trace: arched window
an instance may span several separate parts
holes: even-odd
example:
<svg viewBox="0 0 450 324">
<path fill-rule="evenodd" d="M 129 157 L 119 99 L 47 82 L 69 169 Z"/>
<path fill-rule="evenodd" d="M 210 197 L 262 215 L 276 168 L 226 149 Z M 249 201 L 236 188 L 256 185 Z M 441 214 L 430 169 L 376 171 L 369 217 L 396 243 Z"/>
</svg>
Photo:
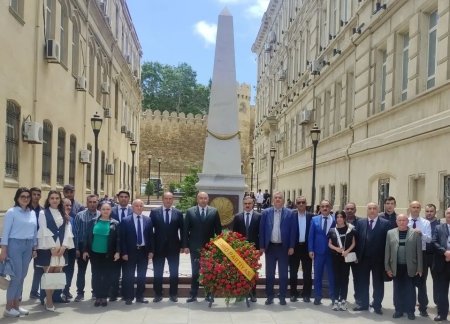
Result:
<svg viewBox="0 0 450 324">
<path fill-rule="evenodd" d="M 50 121 L 44 119 L 43 128 L 43 136 L 42 159 L 42 182 L 49 185 L 51 184 L 51 174 L 52 152 L 52 125 Z"/>
<path fill-rule="evenodd" d="M 95 71 L 95 55 L 94 48 L 92 44 L 90 44 L 89 47 L 89 92 L 93 97 L 94 93 Z"/>
<path fill-rule="evenodd" d="M 19 166 L 18 162 L 19 156 L 19 142 L 20 114 L 20 107 L 13 101 L 9 100 L 7 101 L 6 120 L 6 130 L 5 134 L 6 148 L 5 171 L 5 177 L 7 178 L 18 179 L 18 170 Z"/>
<path fill-rule="evenodd" d="M 96 83 L 97 81 L 96 88 L 96 99 L 98 103 L 101 103 L 101 96 L 102 98 L 101 92 L 102 74 L 102 60 L 100 55 L 97 55 L 97 69 L 96 74 L 97 78 Z"/>
<path fill-rule="evenodd" d="M 90 162 L 88 165 L 87 163 L 86 174 L 86 188 L 89 189 L 91 188 L 91 175 L 92 171 L 91 164 Z M 91 151 L 90 152 L 91 160 L 92 158 L 92 146 L 91 144 L 87 144 L 87 150 Z"/>
<path fill-rule="evenodd" d="M 59 127 L 58 132 L 57 161 L 57 184 L 60 185 L 64 185 L 65 163 L 65 149 L 66 133 L 64 129 Z"/>
<path fill-rule="evenodd" d="M 80 44 L 79 29 L 78 24 L 75 18 L 73 19 L 72 20 L 72 75 L 76 77 L 79 75 L 79 54 Z"/>
<path fill-rule="evenodd" d="M 61 63 L 65 66 L 67 66 L 68 54 L 68 20 L 69 22 L 68 13 L 68 9 L 66 5 L 63 1 L 60 1 L 61 9 L 61 17 L 59 29 L 60 35 L 60 55 Z"/>
<path fill-rule="evenodd" d="M 70 149 L 69 156 L 69 184 L 75 185 L 75 176 L 76 156 L 76 138 L 73 134 L 70 137 L 70 142 L 69 151 Z"/>
<path fill-rule="evenodd" d="M 100 185 L 100 189 L 103 190 L 105 189 L 105 178 L 106 160 L 106 156 L 104 151 L 102 151 L 101 154 L 101 176 Z"/>
</svg>

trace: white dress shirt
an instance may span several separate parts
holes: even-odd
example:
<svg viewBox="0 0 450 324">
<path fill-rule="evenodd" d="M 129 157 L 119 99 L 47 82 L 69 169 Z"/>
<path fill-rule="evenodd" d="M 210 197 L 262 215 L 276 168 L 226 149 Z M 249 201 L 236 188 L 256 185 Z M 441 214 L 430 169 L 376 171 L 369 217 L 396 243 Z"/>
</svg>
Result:
<svg viewBox="0 0 450 324">
<path fill-rule="evenodd" d="M 416 229 L 420 230 L 422 234 L 422 250 L 425 251 L 426 249 L 426 243 L 430 243 L 432 239 L 431 228 L 430 222 L 427 220 L 419 216 L 416 220 Z M 414 222 L 412 217 L 411 216 L 407 219 L 409 220 L 408 225 L 409 228 L 413 228 Z"/>
</svg>

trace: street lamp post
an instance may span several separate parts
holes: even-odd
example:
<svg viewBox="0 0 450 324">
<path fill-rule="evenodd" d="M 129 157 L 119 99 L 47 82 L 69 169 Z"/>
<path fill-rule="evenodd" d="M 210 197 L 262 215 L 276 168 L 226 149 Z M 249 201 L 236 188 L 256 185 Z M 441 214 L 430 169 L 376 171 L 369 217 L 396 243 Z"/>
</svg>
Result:
<svg viewBox="0 0 450 324">
<path fill-rule="evenodd" d="M 274 160 L 276 152 L 275 146 L 274 148 L 273 146 L 270 150 L 271 165 L 270 172 L 270 192 L 269 190 L 270 196 L 270 205 L 272 205 L 273 193 L 273 172 Z"/>
<path fill-rule="evenodd" d="M 162 159 L 160 158 L 158 158 L 158 183 L 157 194 L 157 198 L 158 200 L 160 195 L 161 183 L 160 170 Z"/>
<path fill-rule="evenodd" d="M 254 162 L 255 158 L 252 156 L 251 158 L 250 156 L 251 172 L 251 182 L 250 191 L 253 192 L 253 170 Z"/>
<path fill-rule="evenodd" d="M 135 187 L 134 183 L 135 171 L 135 154 L 137 146 L 137 142 L 136 144 L 134 141 L 130 143 L 130 145 L 132 156 L 132 165 L 131 184 L 131 201 L 135 200 L 134 199 L 134 193 Z"/>
<path fill-rule="evenodd" d="M 102 119 L 98 114 L 97 111 L 91 119 L 91 124 L 94 134 L 95 141 L 94 146 L 94 178 L 94 194 L 98 196 L 98 174 L 99 156 L 98 141 L 98 137 L 100 130 L 101 129 L 103 120 Z"/>
<path fill-rule="evenodd" d="M 315 210 L 315 206 L 316 188 L 315 184 L 316 178 L 316 159 L 317 147 L 319 140 L 321 131 L 315 123 L 313 127 L 310 131 L 310 134 L 313 146 L 313 164 L 312 185 L 311 212 L 313 213 Z"/>
<path fill-rule="evenodd" d="M 148 180 L 147 184 L 150 180 L 151 182 L 151 164 L 152 154 L 149 154 L 148 157 Z M 150 203 L 150 195 L 147 195 L 147 205 L 151 204 Z"/>
</svg>

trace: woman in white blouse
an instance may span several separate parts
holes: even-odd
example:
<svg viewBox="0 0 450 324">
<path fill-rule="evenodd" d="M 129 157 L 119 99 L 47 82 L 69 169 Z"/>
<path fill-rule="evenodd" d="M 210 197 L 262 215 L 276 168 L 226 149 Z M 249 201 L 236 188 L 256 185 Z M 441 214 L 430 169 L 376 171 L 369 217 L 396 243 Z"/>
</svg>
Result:
<svg viewBox="0 0 450 324">
<path fill-rule="evenodd" d="M 64 216 L 65 214 L 61 195 L 58 191 L 51 190 L 49 193 L 43 209 L 40 212 L 38 220 L 39 229 L 37 235 L 38 239 L 37 256 L 36 262 L 37 266 L 43 267 L 45 272 L 52 273 L 62 272 L 63 267 L 67 264 L 67 249 L 74 248 L 73 235 L 71 225 Z M 46 290 L 46 299 L 44 305 L 47 310 L 54 312 L 55 308 L 52 300 L 53 290 Z"/>
</svg>

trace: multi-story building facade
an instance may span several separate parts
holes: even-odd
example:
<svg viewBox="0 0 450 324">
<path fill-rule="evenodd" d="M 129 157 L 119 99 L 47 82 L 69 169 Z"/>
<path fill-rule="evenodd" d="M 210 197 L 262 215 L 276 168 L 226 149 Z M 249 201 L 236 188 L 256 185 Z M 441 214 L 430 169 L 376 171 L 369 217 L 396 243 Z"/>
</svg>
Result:
<svg viewBox="0 0 450 324">
<path fill-rule="evenodd" d="M 450 83 L 449 2 L 439 0 L 322 0 L 318 1 L 296 0 L 271 0 L 252 49 L 258 58 L 255 145 L 256 167 L 259 188 L 269 188 L 270 162 L 269 149 L 276 148 L 273 177 L 274 190 L 281 190 L 291 199 L 302 194 L 311 199 L 313 150 L 309 133 L 315 122 L 321 130 L 321 137 L 317 149 L 316 205 L 322 198 L 330 199 L 338 210 L 347 201 L 355 201 L 359 207 L 370 201 L 381 203 L 389 194 L 395 196 L 400 211 L 404 211 L 412 200 L 436 204 L 441 211 L 450 204 L 450 171 L 447 149 L 450 138 Z M 366 213 L 361 206 L 360 214 Z"/>
<path fill-rule="evenodd" d="M 131 189 L 132 155 L 129 142 L 139 139 L 139 118 L 141 111 L 140 69 L 141 47 L 126 4 L 124 0 L 97 1 L 67 0 L 5 0 L 0 9 L 0 20 L 2 47 L 0 54 L 0 103 L 5 109 L 0 116 L 0 137 L 5 139 L 0 151 L 4 166 L 0 175 L 0 185 L 3 198 L 0 202 L 0 210 L 4 211 L 11 206 L 14 193 L 18 186 L 36 186 L 42 188 L 44 199 L 49 189 L 61 189 L 67 183 L 76 187 L 76 198 L 83 201 L 86 194 L 94 192 L 94 158 L 95 142 L 91 119 L 96 112 L 102 117 L 102 124 L 98 139 L 99 158 L 98 169 L 98 193 L 112 195 L 120 189 Z"/>
</svg>

